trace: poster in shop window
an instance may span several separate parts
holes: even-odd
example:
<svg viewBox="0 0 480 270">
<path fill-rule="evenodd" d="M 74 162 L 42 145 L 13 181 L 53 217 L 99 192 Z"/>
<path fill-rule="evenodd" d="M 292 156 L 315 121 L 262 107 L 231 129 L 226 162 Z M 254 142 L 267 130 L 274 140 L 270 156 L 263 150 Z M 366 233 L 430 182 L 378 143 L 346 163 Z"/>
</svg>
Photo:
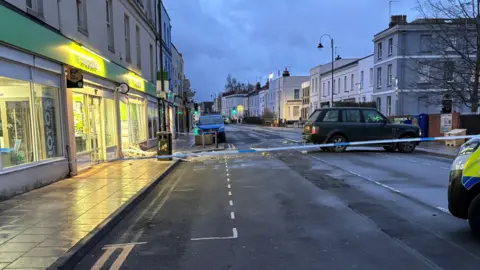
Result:
<svg viewBox="0 0 480 270">
<path fill-rule="evenodd" d="M 452 130 L 452 114 L 443 114 L 441 115 L 440 128 L 440 132 L 442 133 L 446 133 Z"/>
<path fill-rule="evenodd" d="M 54 99 L 46 97 L 42 97 L 40 101 L 41 101 L 40 107 L 43 111 L 43 123 L 45 143 L 46 158 L 51 158 L 58 156 L 57 150 L 58 152 L 57 143 L 57 132 L 55 122 L 56 124 L 55 113 L 55 105 Z"/>
</svg>

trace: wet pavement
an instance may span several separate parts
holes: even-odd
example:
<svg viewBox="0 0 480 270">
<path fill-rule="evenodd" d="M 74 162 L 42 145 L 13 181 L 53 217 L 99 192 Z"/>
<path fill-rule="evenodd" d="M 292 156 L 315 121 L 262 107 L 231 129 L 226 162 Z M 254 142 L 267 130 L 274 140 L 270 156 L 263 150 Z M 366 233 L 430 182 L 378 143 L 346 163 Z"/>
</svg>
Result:
<svg viewBox="0 0 480 270">
<path fill-rule="evenodd" d="M 157 179 L 172 163 L 171 161 L 143 160 L 123 161 L 98 165 L 92 169 L 75 177 L 63 180 L 0 203 L 0 269 L 44 269 L 49 266 L 113 213 L 134 196 L 137 192 Z"/>
<path fill-rule="evenodd" d="M 442 209 L 446 198 L 446 186 L 448 182 L 448 167 L 452 159 L 436 157 L 416 152 L 411 154 L 387 153 L 379 149 L 352 148 L 348 152 L 340 154 L 320 152 L 285 151 L 280 153 L 252 154 L 227 157 L 197 158 L 179 166 L 101 241 L 85 256 L 75 269 L 303 269 L 477 269 L 480 264 L 480 242 L 472 236 L 465 221 L 456 219 Z M 302 134 L 230 124 L 227 131 L 229 148 L 246 149 L 250 147 L 274 147 L 282 145 L 296 145 L 292 142 Z"/>
</svg>

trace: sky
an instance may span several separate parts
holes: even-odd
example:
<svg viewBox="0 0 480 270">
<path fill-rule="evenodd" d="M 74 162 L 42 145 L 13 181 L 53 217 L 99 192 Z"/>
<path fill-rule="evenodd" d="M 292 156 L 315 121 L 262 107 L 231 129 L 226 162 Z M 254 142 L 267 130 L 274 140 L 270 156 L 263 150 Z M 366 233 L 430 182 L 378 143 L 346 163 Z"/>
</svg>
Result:
<svg viewBox="0 0 480 270">
<path fill-rule="evenodd" d="M 321 37 L 324 33 L 333 36 L 337 54 L 344 58 L 360 58 L 373 53 L 373 35 L 389 27 L 389 0 L 163 0 L 171 19 L 172 31 L 172 41 L 183 56 L 185 74 L 191 82 L 191 87 L 196 92 L 195 101 L 213 101 L 212 96 L 223 91 L 227 75 L 231 74 L 241 82 L 249 82 L 253 84 L 260 80 L 264 85 L 270 72 L 277 75 L 278 70 L 289 69 L 291 76 L 308 75 L 311 67 L 330 62 L 331 57 L 330 40 L 326 35 L 322 40 L 325 49 L 316 49 Z M 391 4 L 392 15 L 405 14 L 409 22 L 418 17 L 418 12 L 414 9 L 418 0 L 402 0 Z"/>
</svg>

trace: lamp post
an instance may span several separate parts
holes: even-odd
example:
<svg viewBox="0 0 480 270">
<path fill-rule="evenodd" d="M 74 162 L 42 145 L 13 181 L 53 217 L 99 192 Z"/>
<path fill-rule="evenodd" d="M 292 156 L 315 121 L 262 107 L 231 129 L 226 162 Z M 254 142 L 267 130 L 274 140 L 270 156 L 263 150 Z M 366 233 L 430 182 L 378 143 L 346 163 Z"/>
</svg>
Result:
<svg viewBox="0 0 480 270">
<path fill-rule="evenodd" d="M 330 107 L 333 107 L 334 93 L 333 94 L 334 85 L 333 87 L 334 79 L 334 41 L 332 37 L 328 34 L 324 34 L 320 37 L 320 41 L 317 47 L 317 48 L 321 49 L 324 48 L 323 43 L 322 45 L 321 41 L 324 36 L 328 36 L 330 38 L 331 42 L 331 59 L 332 57 L 331 66 L 332 64 L 331 71 L 332 87 L 331 100 Z"/>
</svg>

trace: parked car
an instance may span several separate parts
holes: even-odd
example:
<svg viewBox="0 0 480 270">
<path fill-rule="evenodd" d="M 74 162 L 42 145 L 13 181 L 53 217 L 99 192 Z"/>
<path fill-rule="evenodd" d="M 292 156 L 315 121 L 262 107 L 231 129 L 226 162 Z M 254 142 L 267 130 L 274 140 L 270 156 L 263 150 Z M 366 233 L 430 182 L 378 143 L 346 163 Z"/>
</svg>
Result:
<svg viewBox="0 0 480 270">
<path fill-rule="evenodd" d="M 317 144 L 326 143 L 335 143 L 360 141 L 383 140 L 404 138 L 414 138 L 421 137 L 421 131 L 419 127 L 413 125 L 399 124 L 392 123 L 383 115 L 377 110 L 372 108 L 344 107 L 335 107 L 333 108 L 324 108 L 315 110 L 305 124 L 304 131 L 304 139 L 308 142 L 312 142 Z M 392 152 L 398 149 L 401 153 L 408 153 L 413 152 L 418 142 L 403 142 L 401 143 L 393 143 L 378 145 L 367 145 L 370 146 L 383 146 L 386 151 Z M 335 152 L 342 152 L 346 150 L 347 146 L 336 146 L 323 149 Z"/>
<path fill-rule="evenodd" d="M 201 134 L 205 132 L 218 132 L 219 140 L 219 142 L 224 142 L 226 141 L 226 137 L 224 119 L 221 115 L 206 115 L 204 116 L 200 116 L 199 120 L 197 124 L 199 134 Z"/>
<path fill-rule="evenodd" d="M 471 139 L 461 146 L 456 158 L 452 164 L 450 172 L 448 191 L 448 208 L 450 213 L 454 216 L 461 219 L 468 219 L 469 224 L 473 233 L 480 238 L 480 152 L 480 136 Z"/>
</svg>

